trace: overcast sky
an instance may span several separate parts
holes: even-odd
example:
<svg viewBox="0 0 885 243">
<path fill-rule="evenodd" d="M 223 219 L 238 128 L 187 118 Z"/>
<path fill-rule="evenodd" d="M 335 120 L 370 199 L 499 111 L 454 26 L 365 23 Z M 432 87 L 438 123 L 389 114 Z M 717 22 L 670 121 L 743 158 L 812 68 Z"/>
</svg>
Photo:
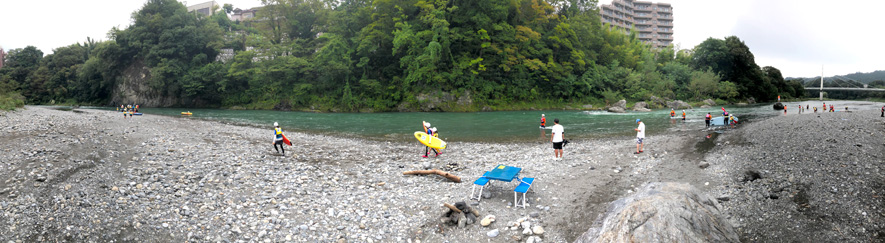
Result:
<svg viewBox="0 0 885 243">
<path fill-rule="evenodd" d="M 32 45 L 43 51 L 44 55 L 52 53 L 53 49 L 85 41 L 88 36 L 93 39 L 106 40 L 108 31 L 113 27 L 123 29 L 129 26 L 132 13 L 142 8 L 147 0 L 90 0 L 82 1 L 60 0 L 0 0 L 0 44 L 7 52 L 11 49 L 24 47 Z M 215 0 L 220 5 L 230 3 L 236 8 L 246 9 L 261 6 L 261 0 Z M 210 0 L 182 1 L 187 6 L 206 2 Z"/>
<path fill-rule="evenodd" d="M 690 49 L 710 37 L 721 38 L 735 34 L 749 46 L 760 66 L 773 66 L 781 70 L 785 77 L 810 77 L 820 75 L 822 64 L 826 76 L 885 70 L 885 35 L 881 29 L 885 24 L 885 19 L 880 12 L 885 8 L 885 1 L 867 0 L 844 0 L 840 1 L 802 0 L 660 0 L 672 4 L 674 11 L 674 42 L 684 49 Z M 48 55 L 55 48 L 85 41 L 86 37 L 105 40 L 107 32 L 114 26 L 125 28 L 130 24 L 130 14 L 143 6 L 143 0 L 91 0 L 87 1 L 3 0 L 0 4 L 0 45 L 6 50 L 34 45 Z M 249 8 L 261 5 L 259 0 L 219 0 L 219 4 L 230 3 L 239 8 Z M 600 0 L 600 3 L 609 3 L 613 0 Z M 191 5 L 205 1 L 195 0 Z"/>
<path fill-rule="evenodd" d="M 810 0 L 663 0 L 651 2 L 664 2 L 673 5 L 674 25 L 674 42 L 684 49 L 690 49 L 710 37 L 722 39 L 733 34 L 744 41 L 754 55 L 757 63 L 761 66 L 772 66 L 778 68 L 785 77 L 811 77 L 820 75 L 822 64 L 825 76 L 840 75 L 858 72 L 871 72 L 877 70 L 885 70 L 885 32 L 881 31 L 885 21 L 881 12 L 885 7 L 885 1 L 851 0 L 834 1 Z M 600 3 L 610 4 L 613 0 L 600 0 Z"/>
</svg>

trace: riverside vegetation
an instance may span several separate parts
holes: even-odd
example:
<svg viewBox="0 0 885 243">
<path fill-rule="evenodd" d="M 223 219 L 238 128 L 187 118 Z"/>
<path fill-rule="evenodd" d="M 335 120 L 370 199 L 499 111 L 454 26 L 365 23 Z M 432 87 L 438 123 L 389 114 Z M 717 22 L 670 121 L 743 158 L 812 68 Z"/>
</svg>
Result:
<svg viewBox="0 0 885 243">
<path fill-rule="evenodd" d="M 671 45 L 656 49 L 638 40 L 636 30 L 622 31 L 601 22 L 596 0 L 432 1 L 402 0 L 297 1 L 265 0 L 255 19 L 231 22 L 226 15 L 234 9 L 230 4 L 209 17 L 189 12 L 176 0 L 149 0 L 132 15 L 132 24 L 124 29 L 111 28 L 106 41 L 87 41 L 54 49 L 48 56 L 33 46 L 11 50 L 0 73 L 0 94 L 18 93 L 30 104 L 97 104 L 139 103 L 148 106 L 228 107 L 232 108 L 337 111 L 462 111 L 547 108 L 584 104 L 606 105 L 625 98 L 632 103 L 657 98 L 693 101 L 712 99 L 724 102 L 753 98 L 758 101 L 773 100 L 776 96 L 801 97 L 804 92 L 799 81 L 786 81 L 775 67 L 758 67 L 749 48 L 737 37 L 711 38 L 687 51 Z"/>
</svg>

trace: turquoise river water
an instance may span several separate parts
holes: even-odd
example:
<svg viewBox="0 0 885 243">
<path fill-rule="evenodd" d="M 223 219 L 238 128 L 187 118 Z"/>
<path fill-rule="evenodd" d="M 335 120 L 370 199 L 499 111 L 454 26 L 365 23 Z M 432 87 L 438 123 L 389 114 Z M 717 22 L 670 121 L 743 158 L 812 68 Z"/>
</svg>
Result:
<svg viewBox="0 0 885 243">
<path fill-rule="evenodd" d="M 273 122 L 278 122 L 285 131 L 295 131 L 385 140 L 404 141 L 414 139 L 413 132 L 422 130 L 421 121 L 426 121 L 438 128 L 441 138 L 447 141 L 483 141 L 492 142 L 540 140 L 539 124 L 541 113 L 546 115 L 548 128 L 552 126 L 554 118 L 558 118 L 565 129 L 565 134 L 568 139 L 613 137 L 636 135 L 633 130 L 636 126 L 635 119 L 641 119 L 646 125 L 649 136 L 681 130 L 700 129 L 704 127 L 704 115 L 709 112 L 715 117 L 722 115 L 721 107 L 686 109 L 687 118 L 684 123 L 681 119 L 681 110 L 677 110 L 677 119 L 670 119 L 668 108 L 646 112 L 613 113 L 601 111 L 550 110 L 540 111 L 509 111 L 487 112 L 400 112 L 378 113 L 321 113 L 254 110 L 197 109 L 181 108 L 141 108 L 140 113 L 180 117 L 184 119 L 202 119 L 215 120 L 230 123 L 268 128 L 269 135 Z M 739 117 L 741 123 L 750 122 L 767 117 L 785 115 L 782 111 L 774 111 L 771 103 L 746 106 L 724 106 L 727 111 Z M 846 106 L 852 111 L 861 110 L 878 110 L 883 103 L 859 101 L 826 101 L 827 105 L 834 104 L 838 112 L 843 112 Z M 786 102 L 788 115 L 798 115 L 798 106 L 816 106 L 821 109 L 822 101 L 806 101 L 804 102 Z M 180 116 L 181 111 L 189 111 L 194 114 L 188 117 Z M 115 110 L 107 107 L 88 107 L 94 109 Z M 813 113 L 810 109 L 802 115 Z M 545 132 L 549 136 L 550 130 Z"/>
</svg>

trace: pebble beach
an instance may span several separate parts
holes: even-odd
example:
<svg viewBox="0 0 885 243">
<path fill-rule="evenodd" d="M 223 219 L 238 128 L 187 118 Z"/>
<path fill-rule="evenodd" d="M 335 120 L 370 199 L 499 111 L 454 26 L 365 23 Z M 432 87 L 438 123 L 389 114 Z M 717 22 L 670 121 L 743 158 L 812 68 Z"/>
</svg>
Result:
<svg viewBox="0 0 885 243">
<path fill-rule="evenodd" d="M 3 113 L 0 123 L 0 242 L 68 241 L 253 242 L 570 242 L 588 229 L 611 201 L 629 194 L 650 181 L 685 181 L 718 199 L 744 241 L 788 241 L 805 232 L 805 239 L 826 239 L 836 241 L 879 241 L 883 239 L 883 176 L 883 122 L 872 112 L 806 114 L 766 119 L 724 131 L 709 149 L 697 149 L 711 131 L 702 128 L 646 138 L 646 152 L 634 156 L 635 144 L 631 137 L 579 140 L 566 146 L 564 160 L 555 162 L 550 144 L 542 141 L 510 143 L 467 143 L 448 141 L 453 146 L 437 158 L 421 158 L 423 147 L 417 142 L 376 141 L 362 138 L 286 132 L 293 144 L 284 155 L 273 151 L 270 127 L 241 126 L 206 120 L 150 115 L 125 119 L 115 112 L 89 109 L 59 110 L 30 106 L 22 110 Z M 468 199 L 475 179 L 499 164 L 524 168 L 519 177 L 537 178 L 528 195 L 530 205 L 526 209 L 513 207 L 513 183 L 493 182 L 480 201 Z M 463 201 L 478 211 L 480 219 L 493 214 L 496 220 L 487 226 L 476 223 L 462 227 L 439 222 L 445 204 Z M 438 169 L 462 178 L 459 184 L 437 175 L 403 175 L 404 171 Z M 818 122 L 832 127 L 820 132 L 802 132 L 790 128 Z"/>
</svg>

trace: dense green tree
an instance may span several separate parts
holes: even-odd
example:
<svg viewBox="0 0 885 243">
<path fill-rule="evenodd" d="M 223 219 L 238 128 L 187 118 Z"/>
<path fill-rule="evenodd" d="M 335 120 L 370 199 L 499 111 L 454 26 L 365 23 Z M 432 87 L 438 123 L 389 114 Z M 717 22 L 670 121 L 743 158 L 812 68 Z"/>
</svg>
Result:
<svg viewBox="0 0 885 243">
<path fill-rule="evenodd" d="M 59 48 L 45 58 L 35 48 L 16 50 L 11 55 L 14 65 L 0 70 L 0 89 L 21 91 L 30 102 L 70 101 L 102 104 L 110 101 L 115 89 L 124 89 L 124 75 L 143 68 L 150 72 L 144 81 L 152 98 L 181 100 L 179 105 L 236 107 L 262 109 L 314 109 L 330 111 L 384 111 L 417 108 L 428 99 L 452 103 L 463 98 L 471 101 L 444 109 L 475 110 L 483 107 L 510 108 L 533 104 L 612 103 L 625 98 L 635 102 L 655 96 L 668 99 L 698 100 L 705 98 L 768 100 L 777 95 L 796 97 L 804 94 L 799 82 L 786 82 L 778 70 L 772 67 L 759 68 L 749 48 L 737 37 L 711 38 L 690 50 L 681 50 L 673 46 L 654 48 L 638 39 L 636 30 L 624 30 L 601 23 L 596 0 L 498 0 L 476 1 L 432 0 L 265 0 L 255 19 L 231 22 L 227 17 L 234 6 L 229 5 L 209 16 L 188 12 L 180 2 L 173 0 L 148 0 L 141 9 L 132 14 L 132 25 L 124 29 L 111 28 L 108 41 L 97 43 L 89 39 L 84 43 Z"/>
<path fill-rule="evenodd" d="M 691 55 L 691 68 L 699 70 L 704 70 L 709 69 L 727 80 L 732 78 L 733 61 L 725 41 L 720 39 L 711 38 L 707 39 L 693 49 L 693 53 Z"/>
<path fill-rule="evenodd" d="M 729 81 L 724 81 L 719 83 L 718 87 L 717 94 L 720 98 L 727 99 L 733 99 L 737 97 L 738 97 L 739 93 L 737 86 L 733 83 Z"/>
<path fill-rule="evenodd" d="M 718 90 L 719 86 L 720 77 L 716 74 L 709 70 L 705 71 L 700 71 L 696 70 L 691 72 L 691 80 L 687 89 L 692 92 L 693 96 L 697 99 L 704 99 L 709 98 Z"/>
<path fill-rule="evenodd" d="M 44 66 L 42 69 L 40 65 L 43 58 L 43 52 L 33 46 L 28 46 L 24 48 L 10 50 L 6 58 L 3 69 L 8 69 L 7 74 L 3 76 L 8 80 L 1 81 L 7 84 L 3 85 L 13 88 L 7 92 L 19 92 L 29 100 L 40 102 L 47 92 L 46 86 L 48 71 Z"/>
</svg>

